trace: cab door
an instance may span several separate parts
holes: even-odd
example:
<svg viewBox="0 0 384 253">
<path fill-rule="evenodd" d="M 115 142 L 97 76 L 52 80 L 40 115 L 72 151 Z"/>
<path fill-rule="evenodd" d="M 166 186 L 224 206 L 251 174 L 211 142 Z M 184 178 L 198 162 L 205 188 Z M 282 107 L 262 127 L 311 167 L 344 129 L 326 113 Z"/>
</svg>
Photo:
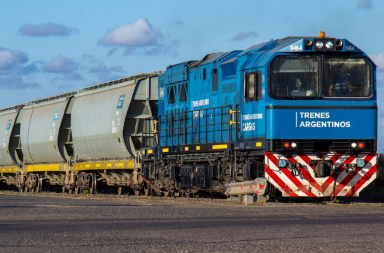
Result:
<svg viewBox="0 0 384 253">
<path fill-rule="evenodd" d="M 240 138 L 253 138 L 260 137 L 264 136 L 265 131 L 264 116 L 264 112 L 262 106 L 261 100 L 262 96 L 262 69 L 255 69 L 253 70 L 245 71 L 243 74 L 243 98 L 240 104 Z"/>
</svg>

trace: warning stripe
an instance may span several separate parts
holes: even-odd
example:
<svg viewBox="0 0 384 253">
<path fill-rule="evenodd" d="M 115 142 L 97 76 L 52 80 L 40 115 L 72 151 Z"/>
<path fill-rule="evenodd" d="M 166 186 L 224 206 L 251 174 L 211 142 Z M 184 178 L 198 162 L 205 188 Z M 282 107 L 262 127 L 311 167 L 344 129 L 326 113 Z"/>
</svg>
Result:
<svg viewBox="0 0 384 253">
<path fill-rule="evenodd" d="M 346 168 L 342 165 L 340 165 L 339 168 L 339 176 L 336 180 L 340 179 L 339 180 L 339 183 L 336 182 L 337 185 L 334 192 L 334 196 L 338 196 L 337 195 L 348 183 L 354 176 L 355 175 L 348 175 L 345 170 Z M 354 161 L 356 157 L 350 156 L 342 163 L 344 164 L 348 164 L 348 165 Z M 343 172 L 344 172 L 344 175 L 341 176 L 346 176 L 343 178 L 339 178 Z"/>
<path fill-rule="evenodd" d="M 286 157 L 285 154 L 275 154 L 271 152 L 265 152 L 265 162 L 270 164 L 269 168 L 265 163 L 265 171 L 269 173 L 270 183 L 276 186 L 290 196 L 307 196 L 316 197 L 316 194 L 325 196 L 332 195 L 333 189 L 333 184 L 337 179 L 335 193 L 336 196 L 349 196 L 354 195 L 363 189 L 372 181 L 376 178 L 376 162 L 371 160 L 375 157 L 376 153 L 362 154 L 352 156 L 347 154 L 344 155 L 340 153 L 328 154 L 323 157 L 334 166 L 339 168 L 338 174 L 334 173 L 326 179 L 327 178 L 318 178 L 316 181 L 316 176 L 313 169 L 309 164 L 311 159 L 315 159 L 318 157 L 312 154 L 308 155 L 300 153 L 291 157 Z M 278 160 L 281 155 L 290 163 L 297 162 L 300 166 L 300 176 L 297 177 L 293 176 L 288 168 L 278 168 Z M 355 175 L 348 175 L 343 164 L 350 164 L 357 158 L 362 159 L 366 162 L 362 168 L 357 168 Z M 354 186 L 346 192 L 342 190 L 347 186 Z M 312 192 L 307 188 L 313 185 Z"/>
<path fill-rule="evenodd" d="M 373 176 L 376 172 L 377 170 L 376 163 L 370 170 L 366 172 L 362 178 L 355 184 L 345 196 L 354 196 L 357 192 L 358 194 L 359 190 L 362 186 L 370 181 L 370 179 L 373 179 Z"/>
<path fill-rule="evenodd" d="M 345 178 L 339 182 L 335 190 L 335 196 L 337 196 L 350 181 L 355 177 L 357 173 L 359 173 L 362 168 L 357 168 L 356 171 L 356 173 L 352 175 L 347 174 Z M 374 156 L 372 153 L 368 154 L 364 159 L 365 163 L 363 167 L 369 163 Z M 349 161 L 348 162 L 349 165 L 354 159 L 353 157 L 353 160 Z M 341 167 L 345 170 L 344 166 L 339 166 Z M 346 162 L 343 163 L 347 163 L 347 160 Z"/>
<path fill-rule="evenodd" d="M 283 182 L 278 175 L 277 175 L 270 169 L 266 166 L 265 167 L 265 172 L 267 172 L 269 177 L 271 177 L 282 190 L 286 192 L 289 196 L 293 197 L 297 197 L 298 195 L 291 190 L 290 187 Z"/>
<path fill-rule="evenodd" d="M 316 195 L 308 191 L 308 190 L 296 177 L 292 176 L 291 171 L 287 168 L 280 168 L 280 169 L 293 184 L 304 193 L 309 196 L 313 197 L 317 196 Z M 270 161 L 278 168 L 278 162 L 277 158 L 273 155 L 270 157 Z"/>
<path fill-rule="evenodd" d="M 330 185 L 335 181 L 338 176 L 339 175 L 344 171 L 344 167 L 340 165 L 338 168 L 339 168 L 339 174 L 335 173 L 337 172 L 332 173 L 330 177 L 324 182 L 322 186 L 323 192 L 325 192 Z M 343 162 L 342 163 L 350 164 L 354 159 L 354 157 L 352 156 L 348 156 L 348 158 Z M 333 165 L 337 163 L 339 160 L 341 156 L 340 154 L 340 157 L 339 155 L 337 160 L 333 160 L 336 158 L 336 155 L 329 159 L 333 161 L 332 163 Z"/>
<path fill-rule="evenodd" d="M 301 166 L 301 163 L 300 166 L 300 172 L 304 178 L 306 180 L 307 180 L 310 185 L 311 185 L 320 192 L 323 193 L 321 187 L 317 182 L 310 174 L 306 169 Z M 309 162 L 309 157 L 306 156 L 306 159 L 303 159 L 301 155 L 300 158 L 304 160 L 307 164 L 309 170 L 310 169 Z M 295 162 L 296 160 L 293 158 L 287 158 L 287 160 L 291 163 Z M 307 160 L 308 162 L 305 161 Z"/>
</svg>

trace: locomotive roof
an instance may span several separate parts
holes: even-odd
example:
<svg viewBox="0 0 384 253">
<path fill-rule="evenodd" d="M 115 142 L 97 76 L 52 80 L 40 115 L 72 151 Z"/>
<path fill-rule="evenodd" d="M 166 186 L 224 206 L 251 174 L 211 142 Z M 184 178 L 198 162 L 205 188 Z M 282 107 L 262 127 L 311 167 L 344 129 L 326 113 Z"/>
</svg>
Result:
<svg viewBox="0 0 384 253">
<path fill-rule="evenodd" d="M 246 56 L 246 57 L 239 67 L 241 69 L 246 69 L 253 68 L 259 66 L 263 66 L 268 63 L 275 54 L 280 53 L 310 53 L 316 51 L 310 50 L 295 50 L 294 47 L 299 47 L 304 45 L 306 40 L 311 39 L 316 40 L 314 39 L 328 40 L 326 39 L 334 40 L 335 38 L 326 37 L 322 38 L 312 37 L 286 37 L 284 38 L 265 42 L 252 46 L 238 54 L 238 55 L 220 64 L 222 65 L 227 64 L 236 61 L 241 57 Z M 343 43 L 343 48 L 337 52 L 360 53 L 364 52 L 346 39 L 342 39 Z"/>
</svg>

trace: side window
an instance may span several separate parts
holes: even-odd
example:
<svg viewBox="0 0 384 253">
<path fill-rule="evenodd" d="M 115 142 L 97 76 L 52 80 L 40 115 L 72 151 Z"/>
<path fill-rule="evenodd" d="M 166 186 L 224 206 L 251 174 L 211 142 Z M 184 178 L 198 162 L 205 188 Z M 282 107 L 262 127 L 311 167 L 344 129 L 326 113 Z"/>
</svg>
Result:
<svg viewBox="0 0 384 253">
<path fill-rule="evenodd" d="M 258 72 L 245 73 L 244 80 L 244 97 L 245 101 L 260 100 L 261 98 L 261 71 L 256 71 Z"/>
<path fill-rule="evenodd" d="M 174 88 L 172 85 L 170 88 L 168 100 L 168 104 L 174 104 L 175 102 L 175 95 Z"/>
<path fill-rule="evenodd" d="M 186 89 L 185 85 L 187 84 L 182 84 L 180 96 L 179 102 L 183 102 L 187 101 L 187 96 Z"/>
<path fill-rule="evenodd" d="M 217 91 L 218 89 L 218 78 L 217 69 L 213 69 L 212 72 L 212 91 Z"/>
</svg>

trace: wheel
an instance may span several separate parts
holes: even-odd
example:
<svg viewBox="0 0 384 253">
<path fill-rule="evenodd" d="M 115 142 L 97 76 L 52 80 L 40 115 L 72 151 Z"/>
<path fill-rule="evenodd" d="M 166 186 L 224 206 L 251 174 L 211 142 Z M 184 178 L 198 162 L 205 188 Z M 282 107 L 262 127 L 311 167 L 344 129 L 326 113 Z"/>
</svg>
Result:
<svg viewBox="0 0 384 253">
<path fill-rule="evenodd" d="M 144 194 L 145 196 L 149 196 L 150 190 L 149 188 L 145 188 L 144 190 Z"/>
<path fill-rule="evenodd" d="M 26 192 L 28 192 L 28 187 L 25 187 L 24 190 Z"/>
<path fill-rule="evenodd" d="M 118 195 L 121 195 L 123 191 L 123 187 L 118 187 Z"/>
<path fill-rule="evenodd" d="M 21 186 L 19 189 L 19 192 L 23 192 L 24 190 L 23 186 L 22 188 Z"/>
<path fill-rule="evenodd" d="M 75 187 L 75 194 L 79 194 L 80 190 L 79 187 Z"/>
<path fill-rule="evenodd" d="M 134 191 L 136 196 L 139 196 L 140 195 L 140 191 L 138 190 L 136 190 Z"/>
<path fill-rule="evenodd" d="M 36 192 L 41 192 L 42 190 L 42 179 L 39 179 L 38 177 L 37 183 Z"/>
<path fill-rule="evenodd" d="M 69 194 L 73 194 L 73 187 L 70 187 L 68 191 L 69 191 Z"/>
<path fill-rule="evenodd" d="M 66 191 L 66 187 L 64 185 L 62 188 L 62 192 L 65 193 Z"/>
<path fill-rule="evenodd" d="M 168 197 L 169 195 L 169 191 L 165 191 L 164 194 L 165 197 Z"/>
<path fill-rule="evenodd" d="M 34 192 L 35 191 L 35 187 L 32 187 L 30 190 L 30 192 Z"/>
<path fill-rule="evenodd" d="M 93 172 L 92 175 L 92 182 L 90 192 L 90 194 L 95 194 L 97 191 L 97 177 L 95 172 Z"/>
</svg>

